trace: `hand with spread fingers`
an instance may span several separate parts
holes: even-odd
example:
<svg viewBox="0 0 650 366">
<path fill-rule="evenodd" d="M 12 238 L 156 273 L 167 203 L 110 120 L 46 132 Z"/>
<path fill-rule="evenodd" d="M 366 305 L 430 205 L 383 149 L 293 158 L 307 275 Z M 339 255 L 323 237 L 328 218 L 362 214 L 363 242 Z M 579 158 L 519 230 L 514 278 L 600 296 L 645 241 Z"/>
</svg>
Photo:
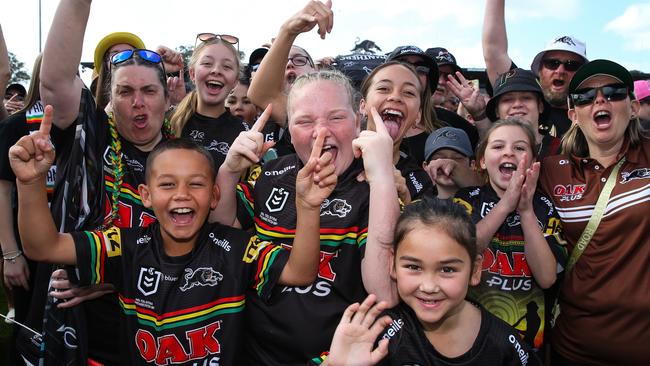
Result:
<svg viewBox="0 0 650 366">
<path fill-rule="evenodd" d="M 520 197 L 517 208 L 518 212 L 522 213 L 533 210 L 533 205 L 532 201 L 536 190 L 540 169 L 540 162 L 534 162 L 531 168 L 525 170 L 525 178 L 521 190 Z"/>
<path fill-rule="evenodd" d="M 525 152 L 509 182 L 508 186 L 502 198 L 499 202 L 499 204 L 503 204 L 507 208 L 507 212 L 511 212 L 517 209 L 521 198 L 522 188 L 526 175 L 526 169 L 527 155 Z"/>
<path fill-rule="evenodd" d="M 390 317 L 386 316 L 376 319 L 386 307 L 386 302 L 375 303 L 377 298 L 371 294 L 361 304 L 355 303 L 349 306 L 344 312 L 341 320 L 336 329 L 332 342 L 329 355 L 322 365 L 337 366 L 368 366 L 378 364 L 388 353 L 388 340 L 384 339 L 379 342 L 377 348 L 373 349 L 376 340 L 384 329 L 391 323 Z"/>
<path fill-rule="evenodd" d="M 296 36 L 302 33 L 308 32 L 318 25 L 318 33 L 322 39 L 325 39 L 327 33 L 330 33 L 333 27 L 333 19 L 334 15 L 331 9 L 332 4 L 331 0 L 327 0 L 325 3 L 315 0 L 310 0 L 306 6 L 286 21 L 283 26 L 289 34 Z"/>
<path fill-rule="evenodd" d="M 337 183 L 337 177 L 331 154 L 327 151 L 321 155 L 322 149 L 328 132 L 325 128 L 321 128 L 313 145 L 311 154 L 308 161 L 302 169 L 298 172 L 296 180 L 296 204 L 301 205 L 308 209 L 319 209 L 322 203 L 333 191 Z"/>
<path fill-rule="evenodd" d="M 4 105 L 7 111 L 10 115 L 13 114 L 18 111 L 24 107 L 24 103 L 22 100 L 18 100 L 20 96 L 18 95 L 20 94 L 14 94 L 11 98 L 4 103 Z"/>
<path fill-rule="evenodd" d="M 452 75 L 448 75 L 447 86 L 452 93 L 458 98 L 462 104 L 472 116 L 472 117 L 485 116 L 486 101 L 485 100 L 479 89 L 472 85 L 460 72 L 456 72 L 456 78 Z"/>
<path fill-rule="evenodd" d="M 54 147 L 50 141 L 50 132 L 53 118 L 54 108 L 49 105 L 45 107 L 44 115 L 39 130 L 33 134 L 24 136 L 13 146 L 9 149 L 9 158 L 10 164 L 16 176 L 16 180 L 24 184 L 41 183 L 48 171 L 54 160 L 55 156 Z"/>
<path fill-rule="evenodd" d="M 360 133 L 359 137 L 352 141 L 355 158 L 363 157 L 365 178 L 369 183 L 378 180 L 390 179 L 392 182 L 394 169 L 393 160 L 393 141 L 380 116 L 374 106 L 369 117 L 373 119 L 376 131 L 365 130 Z"/>
<path fill-rule="evenodd" d="M 254 164 L 258 163 L 267 150 L 276 144 L 273 142 L 265 142 L 262 131 L 272 112 L 272 106 L 270 103 L 257 120 L 249 131 L 244 131 L 240 133 L 231 146 L 226 157 L 225 161 L 220 170 L 226 168 L 230 173 L 239 174 L 247 169 Z"/>
</svg>

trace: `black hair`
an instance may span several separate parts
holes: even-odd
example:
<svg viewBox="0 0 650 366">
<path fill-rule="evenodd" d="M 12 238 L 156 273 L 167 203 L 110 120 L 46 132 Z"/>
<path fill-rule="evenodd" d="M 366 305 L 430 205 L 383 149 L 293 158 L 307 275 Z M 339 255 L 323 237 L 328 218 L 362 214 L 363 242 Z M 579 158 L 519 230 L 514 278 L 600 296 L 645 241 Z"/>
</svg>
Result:
<svg viewBox="0 0 650 366">
<path fill-rule="evenodd" d="M 478 252 L 476 238 L 476 228 L 464 208 L 448 199 L 440 199 L 427 197 L 407 205 L 397 221 L 394 238 L 394 250 L 396 252 L 399 245 L 410 232 L 417 228 L 418 224 L 425 225 L 430 228 L 435 228 L 444 232 L 451 238 L 464 248 L 468 253 L 473 266 Z"/>
<path fill-rule="evenodd" d="M 207 164 L 208 162 L 210 176 L 213 182 L 217 174 L 217 172 L 213 157 L 205 148 L 190 140 L 182 138 L 176 138 L 163 141 L 156 146 L 148 155 L 146 163 L 145 180 L 148 185 L 150 177 L 150 170 L 155 159 L 164 152 L 170 150 L 188 150 L 197 152 L 205 157 Z"/>
</svg>

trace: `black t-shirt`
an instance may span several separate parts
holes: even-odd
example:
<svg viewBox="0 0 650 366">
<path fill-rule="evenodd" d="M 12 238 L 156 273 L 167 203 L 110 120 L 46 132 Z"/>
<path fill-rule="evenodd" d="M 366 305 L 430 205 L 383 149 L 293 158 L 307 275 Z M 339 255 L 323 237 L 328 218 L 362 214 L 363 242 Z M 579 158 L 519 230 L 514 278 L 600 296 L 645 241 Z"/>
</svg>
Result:
<svg viewBox="0 0 650 366">
<path fill-rule="evenodd" d="M 102 231 L 72 233 L 76 245 L 77 263 L 82 284 L 112 283 L 117 287 L 122 322 L 120 343 L 123 349 L 121 365 L 163 365 L 170 364 L 241 365 L 244 324 L 243 312 L 247 301 L 246 294 L 248 290 L 266 301 L 276 283 L 288 258 L 288 252 L 242 231 L 218 224 L 207 224 L 202 227 L 197 239 L 196 246 L 190 253 L 175 258 L 165 255 L 159 224 L 155 223 L 146 228 L 121 229 L 114 227 Z"/>
<path fill-rule="evenodd" d="M 400 150 L 404 152 L 410 156 L 421 167 L 425 157 L 424 152 L 427 138 L 430 135 L 426 132 L 421 132 L 421 133 L 408 137 L 404 137 L 400 146 Z"/>
<path fill-rule="evenodd" d="M 407 187 L 409 190 L 412 200 L 419 199 L 425 197 L 434 197 L 436 194 L 436 189 L 427 172 L 422 169 L 412 157 L 401 151 L 400 152 L 400 157 L 395 167 L 401 172 L 401 175 L 405 178 Z"/>
<path fill-rule="evenodd" d="M 189 139 L 204 147 L 212 156 L 214 160 L 217 171 L 225 160 L 227 154 L 232 144 L 236 138 L 241 132 L 249 130 L 249 126 L 240 118 L 233 115 L 227 110 L 217 118 L 213 118 L 196 113 L 191 117 L 183 128 L 181 136 Z"/>
<path fill-rule="evenodd" d="M 440 107 L 435 107 L 435 112 L 437 117 L 444 125 L 461 129 L 466 132 L 468 136 L 473 150 L 475 151 L 479 141 L 479 136 L 477 128 L 467 120 L 456 113 L 445 109 Z"/>
<path fill-rule="evenodd" d="M 470 350 L 461 356 L 450 358 L 439 353 L 428 340 L 416 315 L 406 304 L 401 304 L 385 312 L 393 320 L 377 341 L 384 338 L 389 339 L 389 354 L 379 365 L 406 366 L 460 365 L 467 366 L 475 365 L 506 366 L 522 366 L 543 365 L 537 357 L 519 337 L 513 328 L 487 311 L 482 307 L 478 306 L 481 312 L 481 323 L 479 332 Z"/>
<path fill-rule="evenodd" d="M 570 127 L 572 123 L 568 116 L 567 108 L 563 108 L 555 107 L 551 106 L 547 116 L 547 120 L 542 122 L 541 120 L 540 122 L 549 128 L 548 134 L 559 138 L 563 137 Z"/>
<path fill-rule="evenodd" d="M 367 295 L 362 283 L 361 272 L 361 261 L 364 254 L 368 228 L 369 200 L 369 185 L 365 182 L 358 182 L 356 178 L 363 168 L 362 160 L 356 159 L 347 170 L 340 175 L 334 191 L 322 204 L 320 218 L 321 259 L 318 276 L 313 284 L 303 287 L 278 286 L 274 290 L 268 303 L 249 293 L 247 312 L 247 359 L 246 365 L 303 365 L 310 359 L 319 355 L 328 349 L 335 329 L 346 307 L 355 302 L 362 301 Z M 296 227 L 295 188 L 296 174 L 304 166 L 296 154 L 281 157 L 266 163 L 256 181 L 243 183 L 238 186 L 240 209 L 239 220 L 245 228 L 254 225 L 259 238 L 289 247 L 294 240 Z"/>
</svg>

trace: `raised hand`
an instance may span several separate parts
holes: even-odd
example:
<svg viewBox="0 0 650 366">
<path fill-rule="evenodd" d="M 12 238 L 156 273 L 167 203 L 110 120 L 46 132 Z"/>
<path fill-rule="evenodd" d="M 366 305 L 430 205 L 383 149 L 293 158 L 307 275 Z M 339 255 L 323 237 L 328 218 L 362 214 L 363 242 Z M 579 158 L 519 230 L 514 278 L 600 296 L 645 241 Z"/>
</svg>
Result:
<svg viewBox="0 0 650 366">
<path fill-rule="evenodd" d="M 521 160 L 517 165 L 517 169 L 513 174 L 509 182 L 509 184 L 500 202 L 502 202 L 508 210 L 508 212 L 511 212 L 518 208 L 519 202 L 521 197 L 521 193 L 526 173 L 526 166 L 528 161 L 527 154 L 528 153 L 524 153 Z"/>
<path fill-rule="evenodd" d="M 448 75 L 447 86 L 452 93 L 456 96 L 467 110 L 472 116 L 480 116 L 485 114 L 486 103 L 478 88 L 474 87 L 460 72 L 456 72 L 456 78 L 452 75 Z"/>
<path fill-rule="evenodd" d="M 533 206 L 532 200 L 536 189 L 540 170 L 540 163 L 535 161 L 530 168 L 525 170 L 525 179 L 523 184 L 521 188 L 521 192 L 517 210 L 521 213 L 532 210 Z"/>
<path fill-rule="evenodd" d="M 19 100 L 17 100 L 19 96 L 18 94 L 14 94 L 4 105 L 7 111 L 10 115 L 13 114 L 18 111 L 24 107 L 24 102 Z"/>
<path fill-rule="evenodd" d="M 44 114 L 39 131 L 30 135 L 24 136 L 13 146 L 9 149 L 9 156 L 10 164 L 15 174 L 17 181 L 24 184 L 28 184 L 38 182 L 42 180 L 52 164 L 55 157 L 55 153 L 54 148 L 50 141 L 50 133 L 53 117 L 54 110 L 52 106 L 48 105 L 44 109 Z"/>
<path fill-rule="evenodd" d="M 335 172 L 335 167 L 331 155 L 328 151 L 321 155 L 322 149 L 328 132 L 325 128 L 321 128 L 318 132 L 316 140 L 312 148 L 311 155 L 303 168 L 298 172 L 296 180 L 296 204 L 309 209 L 319 209 L 323 201 L 330 196 L 336 185 L 338 178 Z"/>
<path fill-rule="evenodd" d="M 308 4 L 302 9 L 286 21 L 283 26 L 291 34 L 295 36 L 309 31 L 318 25 L 318 33 L 322 39 L 325 39 L 327 33 L 330 33 L 333 27 L 333 19 L 334 15 L 331 9 L 332 5 L 331 0 L 327 0 L 325 3 L 315 0 L 309 0 Z"/>
<path fill-rule="evenodd" d="M 272 142 L 265 142 L 263 134 L 261 133 L 272 112 L 272 106 L 270 103 L 257 120 L 249 131 L 244 131 L 240 133 L 231 146 L 225 160 L 223 167 L 232 173 L 240 173 L 244 171 L 254 164 L 259 162 L 261 158 L 266 152 L 270 148 L 276 143 Z"/>
<path fill-rule="evenodd" d="M 171 73 L 176 72 L 183 69 L 184 63 L 181 53 L 173 50 L 165 46 L 159 46 L 155 51 L 161 56 L 165 69 L 166 73 Z"/>
<path fill-rule="evenodd" d="M 179 72 L 179 76 L 171 76 L 167 78 L 167 83 L 171 105 L 175 106 L 183 100 L 186 95 L 185 83 L 184 78 L 184 68 L 181 61 L 181 64 Z"/>
<path fill-rule="evenodd" d="M 376 131 L 365 130 L 360 133 L 359 137 L 353 140 L 353 150 L 355 157 L 362 157 L 364 165 L 365 178 L 370 184 L 375 180 L 388 179 L 393 180 L 393 141 L 380 116 L 374 106 L 369 117 L 373 119 Z"/>
<path fill-rule="evenodd" d="M 388 354 L 388 340 L 384 339 L 379 342 L 377 348 L 373 350 L 374 343 L 384 328 L 392 322 L 388 315 L 376 320 L 385 307 L 385 302 L 375 303 L 376 297 L 371 294 L 361 304 L 357 303 L 350 305 L 345 311 L 339 324 L 336 329 L 330 349 L 330 353 L 326 361 L 326 365 L 337 366 L 364 366 L 375 365 Z"/>
</svg>

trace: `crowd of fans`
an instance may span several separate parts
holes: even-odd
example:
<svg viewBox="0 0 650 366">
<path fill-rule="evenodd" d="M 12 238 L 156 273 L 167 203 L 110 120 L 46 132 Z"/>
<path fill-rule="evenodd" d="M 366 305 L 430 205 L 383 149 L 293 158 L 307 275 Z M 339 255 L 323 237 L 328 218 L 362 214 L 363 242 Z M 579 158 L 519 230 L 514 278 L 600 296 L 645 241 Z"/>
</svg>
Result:
<svg viewBox="0 0 650 366">
<path fill-rule="evenodd" d="M 615 60 L 589 60 L 586 43 L 571 35 L 557 35 L 535 56 L 530 66 L 518 65 L 509 57 L 504 0 L 486 0 L 482 39 L 489 93 L 466 74 L 448 48 L 403 45 L 384 55 L 367 51 L 318 61 L 294 43 L 299 34 L 316 31 L 324 41 L 335 28 L 332 2 L 310 1 L 281 25 L 271 44 L 257 48 L 243 64 L 235 35 L 199 33 L 189 63 L 165 45 L 150 50 L 137 35 L 123 31 L 107 34 L 95 47 L 92 85 L 85 86 L 78 73 L 84 35 L 89 19 L 91 0 L 60 0 L 43 52 L 36 60 L 29 87 L 11 83 L 7 48 L 0 28 L 0 89 L 6 90 L 0 113 L 0 237 L 4 288 L 10 308 L 7 321 L 15 326 L 7 364 L 396 365 L 649 365 L 650 279 L 644 272 L 650 261 L 650 80 L 637 79 Z"/>
</svg>

